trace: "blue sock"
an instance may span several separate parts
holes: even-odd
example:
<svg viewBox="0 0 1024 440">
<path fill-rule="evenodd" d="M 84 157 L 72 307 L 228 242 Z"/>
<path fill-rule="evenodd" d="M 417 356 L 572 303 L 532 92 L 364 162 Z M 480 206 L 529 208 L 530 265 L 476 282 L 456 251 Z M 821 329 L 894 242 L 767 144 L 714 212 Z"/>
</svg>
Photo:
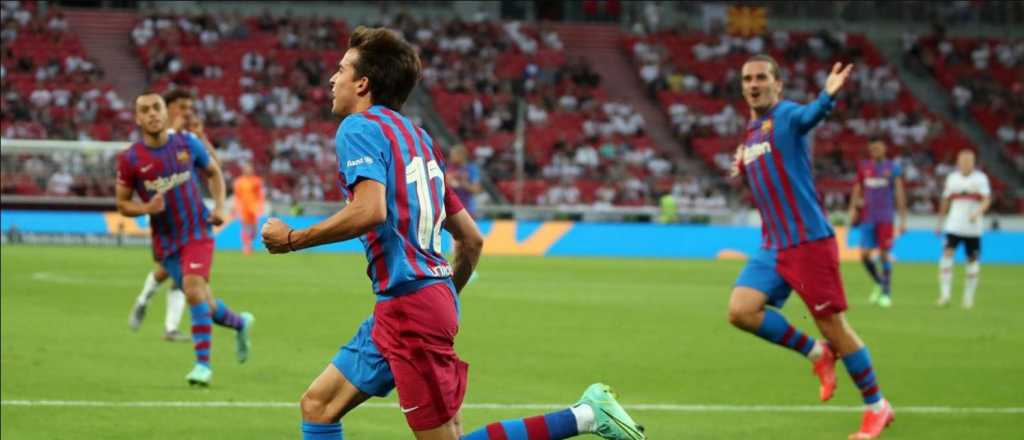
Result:
<svg viewBox="0 0 1024 440">
<path fill-rule="evenodd" d="M 343 440 L 343 435 L 341 422 L 324 424 L 303 421 L 301 425 L 301 430 L 303 435 L 302 440 Z"/>
<path fill-rule="evenodd" d="M 230 310 L 230 308 L 220 299 L 216 299 L 216 309 L 213 315 L 213 321 L 219 325 L 237 330 L 241 330 L 243 323 L 241 316 Z"/>
<path fill-rule="evenodd" d="M 192 323 L 191 331 L 197 363 L 209 367 L 210 365 L 210 356 L 212 340 L 212 319 L 209 305 L 205 302 L 201 302 L 190 306 L 191 323 Z"/>
<path fill-rule="evenodd" d="M 883 293 L 886 295 L 890 295 L 891 291 L 890 292 L 891 279 L 892 267 L 891 263 L 888 258 L 882 260 L 882 282 L 881 282 Z"/>
<path fill-rule="evenodd" d="M 814 338 L 805 334 L 789 324 L 785 318 L 779 313 L 772 309 L 766 309 L 764 313 L 764 317 L 762 322 L 756 333 L 760 337 L 774 343 L 790 348 L 806 356 L 814 346 L 815 342 Z"/>
<path fill-rule="evenodd" d="M 854 382 L 861 392 L 864 403 L 869 405 L 877 402 L 882 399 L 882 394 L 876 380 L 875 374 L 872 367 L 869 353 L 867 347 L 864 347 L 858 351 L 843 357 L 842 360 Z"/>
<path fill-rule="evenodd" d="M 510 420 L 490 424 L 462 437 L 462 440 L 559 440 L 573 437 L 578 435 L 576 418 L 570 408 L 560 411 L 539 416 L 535 416 L 522 419 Z"/>
<path fill-rule="evenodd" d="M 865 268 L 875 283 L 882 284 L 882 279 L 878 273 L 877 268 L 874 261 L 868 256 L 862 257 L 862 262 Z"/>
</svg>

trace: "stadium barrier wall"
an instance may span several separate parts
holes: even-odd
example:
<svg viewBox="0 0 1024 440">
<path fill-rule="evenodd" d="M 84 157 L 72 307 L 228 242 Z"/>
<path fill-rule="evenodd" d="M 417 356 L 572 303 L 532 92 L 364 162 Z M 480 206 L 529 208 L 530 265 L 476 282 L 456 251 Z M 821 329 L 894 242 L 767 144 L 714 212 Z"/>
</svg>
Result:
<svg viewBox="0 0 1024 440">
<path fill-rule="evenodd" d="M 541 222 L 502 220 L 486 220 L 479 223 L 486 240 L 484 254 L 494 255 L 669 258 L 725 259 L 743 260 L 758 250 L 761 240 L 760 228 L 745 226 L 668 225 L 625 223 L 582 223 L 554 221 Z M 123 235 L 127 237 L 145 237 L 148 233 L 146 216 L 130 219 L 113 212 L 65 212 L 2 210 L 0 214 L 0 230 L 7 234 L 12 227 L 25 234 Z M 893 251 L 896 260 L 907 261 L 935 262 L 939 257 L 942 239 L 931 230 L 914 229 L 897 238 Z M 983 261 L 1024 265 L 1024 231 L 987 231 L 983 238 Z M 227 223 L 215 231 L 217 248 L 221 250 L 240 250 L 240 223 L 230 218 Z M 840 245 L 840 255 L 843 260 L 859 259 L 859 231 L 837 227 L 836 232 Z M 310 249 L 315 252 L 362 252 L 361 244 L 355 240 Z M 309 226 L 324 218 L 312 216 L 286 217 L 281 218 L 292 226 L 298 228 Z M 450 237 L 444 237 L 444 249 L 451 249 Z M 964 257 L 961 248 L 957 258 Z"/>
</svg>

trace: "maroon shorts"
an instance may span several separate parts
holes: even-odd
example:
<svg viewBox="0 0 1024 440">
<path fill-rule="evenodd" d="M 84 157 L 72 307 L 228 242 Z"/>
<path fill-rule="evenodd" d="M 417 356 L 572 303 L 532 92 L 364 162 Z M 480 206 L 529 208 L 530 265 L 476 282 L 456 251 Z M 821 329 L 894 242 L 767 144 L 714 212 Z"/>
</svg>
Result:
<svg viewBox="0 0 1024 440">
<path fill-rule="evenodd" d="M 747 262 L 735 285 L 753 288 L 768 296 L 768 303 L 775 307 L 781 308 L 785 303 L 792 290 L 796 290 L 813 316 L 824 317 L 844 311 L 848 308 L 839 269 L 838 247 L 834 237 L 828 237 L 781 250 L 763 249 Z"/>
<path fill-rule="evenodd" d="M 191 240 L 184 245 L 175 253 L 162 260 L 161 265 L 171 276 L 178 287 L 183 288 L 183 277 L 187 275 L 197 275 L 209 282 L 214 250 L 214 241 L 211 239 Z"/>
<path fill-rule="evenodd" d="M 454 340 L 459 328 L 457 299 L 447 283 L 438 283 L 409 294 L 378 302 L 375 307 L 372 340 L 377 349 L 389 365 L 398 393 L 399 403 L 410 427 L 416 431 L 434 429 L 446 423 L 455 416 L 462 404 L 466 388 L 468 364 L 460 360 L 454 351 Z"/>
</svg>

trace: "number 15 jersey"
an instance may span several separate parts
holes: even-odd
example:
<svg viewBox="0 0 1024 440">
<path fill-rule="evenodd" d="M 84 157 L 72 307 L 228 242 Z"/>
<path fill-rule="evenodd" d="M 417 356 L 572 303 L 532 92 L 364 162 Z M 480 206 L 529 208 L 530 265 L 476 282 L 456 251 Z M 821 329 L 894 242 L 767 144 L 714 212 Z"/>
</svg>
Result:
<svg viewBox="0 0 1024 440">
<path fill-rule="evenodd" d="M 383 296 L 396 296 L 440 282 L 450 282 L 452 270 L 442 253 L 440 231 L 447 216 L 457 214 L 463 207 L 455 196 L 445 191 L 443 157 L 427 133 L 404 116 L 384 106 L 376 105 L 366 111 L 347 116 L 341 123 L 336 135 L 336 146 L 342 194 L 351 200 L 355 186 L 363 180 L 369 179 L 383 184 L 386 189 L 387 216 L 385 221 L 360 238 L 368 261 L 367 273 L 372 282 L 375 294 Z"/>
</svg>

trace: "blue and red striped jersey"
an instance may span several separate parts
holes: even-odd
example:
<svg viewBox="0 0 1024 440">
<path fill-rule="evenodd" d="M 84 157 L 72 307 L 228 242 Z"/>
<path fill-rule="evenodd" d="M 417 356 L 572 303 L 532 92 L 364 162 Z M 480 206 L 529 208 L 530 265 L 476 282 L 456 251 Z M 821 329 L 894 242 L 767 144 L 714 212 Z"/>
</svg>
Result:
<svg viewBox="0 0 1024 440">
<path fill-rule="evenodd" d="M 834 100 L 823 90 L 815 100 L 805 106 L 783 99 L 763 116 L 748 123 L 745 140 L 743 144 L 741 169 L 762 219 L 763 247 L 770 249 L 782 249 L 830 236 L 834 233 L 818 197 L 813 178 L 811 156 L 805 135 L 826 116 L 834 106 Z"/>
<path fill-rule="evenodd" d="M 150 147 L 138 141 L 119 154 L 117 160 L 117 184 L 133 189 L 145 203 L 159 192 L 164 192 L 165 211 L 150 215 L 150 225 L 154 258 L 159 261 L 175 253 L 189 241 L 212 238 L 211 226 L 208 222 L 209 214 L 203 202 L 198 180 L 199 171 L 206 168 L 210 160 L 209 156 L 201 142 L 191 134 L 172 132 L 168 137 L 167 143 L 158 147 Z"/>
<path fill-rule="evenodd" d="M 366 111 L 348 116 L 341 123 L 335 136 L 342 194 L 350 198 L 354 187 L 365 178 L 376 181 L 386 186 L 387 216 L 385 221 L 360 238 L 368 261 L 367 273 L 377 295 L 392 296 L 412 291 L 439 282 L 450 282 L 452 269 L 441 253 L 441 229 L 446 217 L 462 210 L 462 205 L 454 195 L 445 191 L 444 176 L 445 164 L 442 156 L 427 133 L 404 116 L 384 106 L 376 105 Z"/>
<path fill-rule="evenodd" d="M 881 161 L 865 160 L 858 163 L 857 182 L 861 185 L 864 202 L 862 214 L 859 216 L 863 221 L 875 223 L 892 223 L 895 213 L 895 179 L 901 176 L 901 166 L 893 160 L 886 159 Z"/>
</svg>

